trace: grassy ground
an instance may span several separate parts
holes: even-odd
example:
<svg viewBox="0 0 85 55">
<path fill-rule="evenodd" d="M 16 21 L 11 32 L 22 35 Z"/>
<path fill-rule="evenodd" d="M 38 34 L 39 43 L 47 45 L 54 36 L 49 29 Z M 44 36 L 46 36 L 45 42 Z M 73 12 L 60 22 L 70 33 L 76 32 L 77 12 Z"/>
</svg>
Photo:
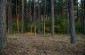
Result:
<svg viewBox="0 0 85 55">
<path fill-rule="evenodd" d="M 39 35 L 33 36 L 26 34 L 11 34 L 13 35 L 8 35 L 7 40 L 8 41 L 7 44 L 8 46 L 7 47 L 2 54 L 0 54 L 1 55 L 85 55 L 85 36 L 81 35 L 76 36 L 76 37 L 75 40 L 76 38 L 76 43 L 74 44 L 70 44 L 69 41 L 70 43 L 69 39 L 70 39 L 68 35 L 55 35 L 55 37 L 51 37 L 50 35 L 42 36 L 44 35 Z"/>
</svg>

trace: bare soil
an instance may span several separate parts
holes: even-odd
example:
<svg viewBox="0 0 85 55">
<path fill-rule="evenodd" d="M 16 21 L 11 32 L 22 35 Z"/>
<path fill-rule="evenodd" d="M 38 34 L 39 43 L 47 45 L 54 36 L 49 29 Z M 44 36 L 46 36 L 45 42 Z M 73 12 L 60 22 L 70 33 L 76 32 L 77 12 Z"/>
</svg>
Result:
<svg viewBox="0 0 85 55">
<path fill-rule="evenodd" d="M 85 55 L 85 36 L 81 35 L 76 36 L 75 41 L 76 39 L 76 43 L 74 44 L 70 44 L 70 40 L 69 42 L 70 39 L 68 35 L 55 35 L 55 37 L 53 37 L 49 35 L 44 35 L 46 36 L 40 35 L 35 35 L 37 36 L 25 34 L 11 34 L 13 35 L 8 35 L 7 40 L 7 49 L 6 47 L 0 55 Z"/>
</svg>

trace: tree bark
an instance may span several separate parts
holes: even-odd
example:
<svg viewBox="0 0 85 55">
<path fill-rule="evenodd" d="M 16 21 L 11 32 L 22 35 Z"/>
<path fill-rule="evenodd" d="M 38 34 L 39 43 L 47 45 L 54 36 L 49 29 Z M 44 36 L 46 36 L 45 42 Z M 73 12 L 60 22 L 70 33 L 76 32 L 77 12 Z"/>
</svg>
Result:
<svg viewBox="0 0 85 55">
<path fill-rule="evenodd" d="M 12 33 L 12 0 L 8 0 L 8 33 Z"/>
<path fill-rule="evenodd" d="M 75 38 L 74 40 L 75 36 L 75 30 L 74 17 L 74 11 L 73 0 L 69 0 L 69 16 L 70 28 L 70 43 L 74 43 L 75 42 Z"/>
<path fill-rule="evenodd" d="M 22 0 L 22 22 L 21 33 L 25 32 L 24 31 L 24 0 Z"/>
<path fill-rule="evenodd" d="M 44 25 L 43 29 L 44 27 L 44 36 L 45 34 L 45 23 L 46 19 L 45 21 L 46 17 L 46 0 L 45 1 L 44 12 L 44 20 L 42 21 L 44 21 L 43 25 Z"/>
<path fill-rule="evenodd" d="M 77 19 L 79 22 L 78 13 L 78 0 L 76 0 L 77 12 Z"/>
<path fill-rule="evenodd" d="M 84 0 L 84 4 L 83 8 L 84 6 L 83 11 L 84 9 L 83 17 L 84 21 L 83 19 L 84 25 L 84 35 L 85 33 L 85 0 Z"/>
<path fill-rule="evenodd" d="M 62 10 L 61 15 L 64 16 L 64 0 L 62 0 L 61 3 L 62 3 L 62 7 L 61 12 Z"/>
<path fill-rule="evenodd" d="M 38 23 L 39 21 L 38 30 L 39 35 L 41 31 L 40 30 L 40 23 L 41 25 L 40 20 L 40 12 L 41 14 L 40 9 L 40 0 L 38 0 Z"/>
<path fill-rule="evenodd" d="M 30 4 L 30 7 L 29 14 L 30 12 L 29 16 L 31 23 L 30 22 L 31 26 L 30 30 L 32 34 L 32 15 L 31 8 L 32 10 L 31 0 L 29 0 Z"/>
<path fill-rule="evenodd" d="M 6 47 L 6 0 L 0 0 L 0 52 L 1 50 L 2 49 Z"/>
<path fill-rule="evenodd" d="M 36 35 L 36 0 L 34 0 L 34 35 Z"/>
<path fill-rule="evenodd" d="M 51 33 L 53 37 L 54 35 L 54 0 L 51 0 L 51 16 L 52 14 L 51 18 L 52 16 L 52 20 L 51 23 L 52 21 L 51 26 L 51 31 L 52 29 Z"/>
<path fill-rule="evenodd" d="M 19 22 L 18 11 L 18 3 L 17 2 L 19 1 L 16 0 L 16 18 L 17 28 L 18 34 L 19 32 Z"/>
</svg>

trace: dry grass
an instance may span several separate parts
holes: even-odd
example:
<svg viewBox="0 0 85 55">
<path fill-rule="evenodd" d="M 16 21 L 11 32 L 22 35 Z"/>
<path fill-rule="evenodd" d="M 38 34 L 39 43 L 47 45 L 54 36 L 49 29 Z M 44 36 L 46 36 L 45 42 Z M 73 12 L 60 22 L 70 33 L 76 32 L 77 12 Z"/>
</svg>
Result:
<svg viewBox="0 0 85 55">
<path fill-rule="evenodd" d="M 84 53 L 85 49 L 85 42 L 84 38 L 85 40 L 84 36 L 80 35 L 79 37 L 79 34 L 76 38 L 76 43 L 74 44 L 70 44 L 69 41 L 70 43 L 69 38 L 70 40 L 69 36 L 65 35 L 55 35 L 55 37 L 51 37 L 50 35 L 45 36 L 41 35 L 32 36 L 27 34 L 11 34 L 13 35 L 8 35 L 8 47 L 7 47 L 2 55 L 85 55 L 85 51 Z"/>
</svg>

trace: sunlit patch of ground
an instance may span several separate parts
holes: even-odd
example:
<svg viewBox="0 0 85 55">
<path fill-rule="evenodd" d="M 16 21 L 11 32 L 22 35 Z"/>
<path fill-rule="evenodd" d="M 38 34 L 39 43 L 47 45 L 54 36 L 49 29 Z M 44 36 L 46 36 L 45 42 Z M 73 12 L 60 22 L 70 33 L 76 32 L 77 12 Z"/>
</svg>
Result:
<svg viewBox="0 0 85 55">
<path fill-rule="evenodd" d="M 31 35 L 31 36 L 35 34 L 33 33 L 29 32 L 25 34 L 30 35 Z"/>
<path fill-rule="evenodd" d="M 31 36 L 27 34 L 15 34 L 11 35 L 8 35 L 8 47 L 7 47 L 2 55 L 85 55 L 85 36 L 81 35 L 79 36 L 80 35 L 76 36 L 75 40 L 76 38 L 76 43 L 74 44 L 70 44 L 69 41 L 70 43 L 69 39 L 70 39 L 68 35 L 55 35 L 55 37 L 51 37 L 50 35 L 42 36 L 44 35 L 35 35 L 37 36 L 31 35 Z"/>
</svg>

